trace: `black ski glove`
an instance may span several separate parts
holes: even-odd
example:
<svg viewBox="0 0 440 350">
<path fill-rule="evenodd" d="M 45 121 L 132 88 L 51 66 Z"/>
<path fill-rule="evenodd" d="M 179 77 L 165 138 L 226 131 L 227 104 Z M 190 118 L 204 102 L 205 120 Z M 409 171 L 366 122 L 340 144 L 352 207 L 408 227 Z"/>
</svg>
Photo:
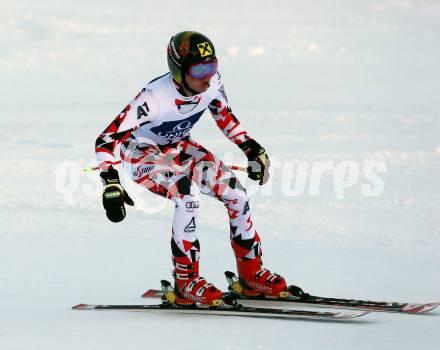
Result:
<svg viewBox="0 0 440 350">
<path fill-rule="evenodd" d="M 248 177 L 253 180 L 259 181 L 259 185 L 263 185 L 268 181 L 269 177 L 269 171 L 270 161 L 263 147 L 259 143 L 252 139 L 250 139 L 238 145 L 245 154 L 248 160 L 248 168 L 247 166 Z"/>
<path fill-rule="evenodd" d="M 124 203 L 125 203 L 133 207 L 134 203 L 120 183 L 118 172 L 114 168 L 110 166 L 106 171 L 102 171 L 100 174 L 104 184 L 103 195 L 102 197 L 103 201 L 103 205 L 106 211 L 106 214 L 109 220 L 116 223 L 121 221 L 125 218 L 126 214 Z"/>
</svg>

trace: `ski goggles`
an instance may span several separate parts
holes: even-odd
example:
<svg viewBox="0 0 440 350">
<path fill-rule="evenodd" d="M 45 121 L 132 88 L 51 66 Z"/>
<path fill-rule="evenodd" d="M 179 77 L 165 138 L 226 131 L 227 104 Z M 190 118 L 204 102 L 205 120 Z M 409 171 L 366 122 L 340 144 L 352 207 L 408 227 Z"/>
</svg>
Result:
<svg viewBox="0 0 440 350">
<path fill-rule="evenodd" d="M 216 74 L 218 65 L 218 62 L 216 58 L 213 59 L 207 62 L 198 63 L 190 66 L 187 73 L 192 78 L 201 80 L 206 78 L 207 77 L 211 77 Z"/>
</svg>

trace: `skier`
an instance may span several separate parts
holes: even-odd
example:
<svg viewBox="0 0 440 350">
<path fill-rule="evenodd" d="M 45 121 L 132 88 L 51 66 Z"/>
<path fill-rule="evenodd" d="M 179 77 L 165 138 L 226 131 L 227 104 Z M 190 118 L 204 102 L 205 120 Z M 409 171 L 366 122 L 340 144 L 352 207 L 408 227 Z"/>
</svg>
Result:
<svg viewBox="0 0 440 350">
<path fill-rule="evenodd" d="M 217 68 L 218 64 L 213 43 L 205 36 L 195 31 L 186 31 L 175 34 L 170 40 L 167 49 L 168 73 L 152 80 L 121 112 L 96 140 L 96 156 L 104 185 L 103 194 L 103 204 L 108 218 L 114 222 L 122 221 L 126 214 L 124 204 L 135 205 L 120 183 L 118 172 L 113 166 L 115 162 L 114 152 L 116 145 L 120 144 L 120 154 L 123 166 L 136 183 L 145 187 L 150 191 L 173 201 L 175 205 L 171 243 L 174 282 L 177 296 L 176 302 L 182 304 L 200 303 L 209 305 L 221 298 L 222 292 L 199 275 L 199 264 L 200 246 L 196 236 L 197 217 L 200 193 L 214 197 L 223 202 L 229 215 L 231 244 L 236 258 L 238 274 L 246 295 L 277 296 L 287 288 L 284 278 L 262 267 L 262 254 L 260 237 L 255 229 L 245 188 L 240 183 L 233 172 L 216 156 L 191 138 L 189 132 L 207 108 L 224 135 L 241 149 L 248 159 L 248 177 L 262 185 L 268 181 L 269 159 L 263 147 L 248 135 L 232 112 Z"/>
</svg>

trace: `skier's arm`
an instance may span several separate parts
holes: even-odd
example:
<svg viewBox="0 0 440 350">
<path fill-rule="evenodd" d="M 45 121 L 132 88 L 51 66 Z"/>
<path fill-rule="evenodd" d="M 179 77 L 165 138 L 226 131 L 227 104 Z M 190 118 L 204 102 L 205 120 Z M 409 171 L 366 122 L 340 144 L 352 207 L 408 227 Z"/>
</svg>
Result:
<svg viewBox="0 0 440 350">
<path fill-rule="evenodd" d="M 245 141 L 250 139 L 245 129 L 241 125 L 239 121 L 232 112 L 227 100 L 223 85 L 220 83 L 219 93 L 217 97 L 213 99 L 208 107 L 214 120 L 219 128 L 228 139 L 238 145 L 239 145 Z"/>
<path fill-rule="evenodd" d="M 114 165 L 116 161 L 114 153 L 116 146 L 130 136 L 132 131 L 146 123 L 150 122 L 153 117 L 152 106 L 154 102 L 149 90 L 143 89 L 116 117 L 98 137 L 95 143 L 95 151 L 96 159 L 100 169 L 103 170 L 107 169 L 109 166 Z"/>
<path fill-rule="evenodd" d="M 269 173 L 268 171 L 270 162 L 265 150 L 259 143 L 249 136 L 233 113 L 228 103 L 227 97 L 224 90 L 219 73 L 217 76 L 219 88 L 219 92 L 216 98 L 212 100 L 209 106 L 210 111 L 217 125 L 228 139 L 235 143 L 245 154 L 248 160 L 248 166 L 247 170 L 249 178 L 258 181 L 260 185 L 265 184 L 269 178 Z"/>
<path fill-rule="evenodd" d="M 120 183 L 118 171 L 112 167 L 116 161 L 114 153 L 117 144 L 122 142 L 129 137 L 132 131 L 147 123 L 150 123 L 154 114 L 151 108 L 153 103 L 152 96 L 148 90 L 143 89 L 130 104 L 126 106 L 123 110 L 99 136 L 96 141 L 95 147 L 96 157 L 101 171 L 100 176 L 104 185 L 102 200 L 108 219 L 113 222 L 121 222 L 126 216 L 125 204 L 132 206 L 135 204 Z"/>
</svg>

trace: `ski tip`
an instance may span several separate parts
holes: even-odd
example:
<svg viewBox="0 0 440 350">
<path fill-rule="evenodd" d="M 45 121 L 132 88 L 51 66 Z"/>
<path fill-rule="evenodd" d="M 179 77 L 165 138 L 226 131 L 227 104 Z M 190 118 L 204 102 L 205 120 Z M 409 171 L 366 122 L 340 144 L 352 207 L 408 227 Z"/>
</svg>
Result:
<svg viewBox="0 0 440 350">
<path fill-rule="evenodd" d="M 157 293 L 158 292 L 153 289 L 150 289 L 148 290 L 144 293 L 142 295 L 143 298 L 151 298 L 156 296 Z"/>
<path fill-rule="evenodd" d="M 88 305 L 83 303 L 76 305 L 72 307 L 72 309 L 77 310 L 83 310 L 87 309 Z"/>
<path fill-rule="evenodd" d="M 426 304 L 427 308 L 426 312 L 427 311 L 430 311 L 436 309 L 439 305 L 440 307 L 440 302 L 434 302 L 436 303 L 432 303 Z"/>
<path fill-rule="evenodd" d="M 440 302 L 434 302 L 436 303 L 418 304 L 408 304 L 404 305 L 401 309 L 402 312 L 414 314 L 419 314 L 428 312 L 433 310 L 439 306 Z"/>
<path fill-rule="evenodd" d="M 368 314 L 372 312 L 370 311 L 354 311 L 352 312 L 339 312 L 335 314 L 335 318 L 342 319 L 348 319 L 355 318 L 367 315 Z"/>
</svg>

